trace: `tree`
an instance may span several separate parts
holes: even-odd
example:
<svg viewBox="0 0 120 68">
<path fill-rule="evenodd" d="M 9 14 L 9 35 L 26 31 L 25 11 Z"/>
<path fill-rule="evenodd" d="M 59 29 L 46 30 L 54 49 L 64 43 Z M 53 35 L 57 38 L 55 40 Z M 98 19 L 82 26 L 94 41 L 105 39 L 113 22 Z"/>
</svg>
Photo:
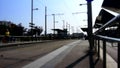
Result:
<svg viewBox="0 0 120 68">
<path fill-rule="evenodd" d="M 28 29 L 27 35 L 31 36 L 35 35 L 36 36 L 40 36 L 41 32 L 42 34 L 43 28 L 41 27 L 36 26 L 32 29 Z"/>
<path fill-rule="evenodd" d="M 11 35 L 16 36 L 22 36 L 24 32 L 24 28 L 25 29 L 20 22 L 18 25 L 14 24 L 11 24 L 10 31 Z"/>
</svg>

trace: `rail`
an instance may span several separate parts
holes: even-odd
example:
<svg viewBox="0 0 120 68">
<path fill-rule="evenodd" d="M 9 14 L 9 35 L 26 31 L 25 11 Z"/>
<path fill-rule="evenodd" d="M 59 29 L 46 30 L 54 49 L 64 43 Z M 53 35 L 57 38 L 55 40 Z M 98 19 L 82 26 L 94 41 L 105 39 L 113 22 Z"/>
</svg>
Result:
<svg viewBox="0 0 120 68">
<path fill-rule="evenodd" d="M 99 59 L 100 55 L 100 41 L 102 41 L 103 49 L 103 68 L 107 68 L 106 62 L 107 64 L 106 59 L 107 59 L 106 54 L 106 42 L 108 41 L 113 42 L 117 42 L 118 43 L 118 47 L 117 45 L 118 49 L 117 53 L 118 51 L 117 55 L 118 53 L 117 63 L 117 67 L 120 68 L 120 38 L 109 37 L 106 35 L 107 36 L 99 35 L 99 32 L 101 32 L 105 30 L 105 28 L 112 26 L 114 24 L 119 23 L 118 26 L 118 28 L 120 27 L 120 15 L 119 15 L 115 17 L 110 20 L 96 31 L 96 32 L 93 33 L 94 39 L 94 40 L 98 42 L 97 43 L 96 45 L 94 41 L 95 47 L 97 47 L 98 57 Z M 120 30 L 120 29 L 119 29 L 119 30 Z"/>
</svg>

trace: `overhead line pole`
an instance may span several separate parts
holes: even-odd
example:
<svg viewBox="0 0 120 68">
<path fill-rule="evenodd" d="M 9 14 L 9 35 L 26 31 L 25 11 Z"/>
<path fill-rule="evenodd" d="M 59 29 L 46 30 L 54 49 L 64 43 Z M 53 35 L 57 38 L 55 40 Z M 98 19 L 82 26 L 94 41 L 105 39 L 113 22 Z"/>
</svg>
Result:
<svg viewBox="0 0 120 68">
<path fill-rule="evenodd" d="M 31 24 L 33 24 L 33 0 L 31 0 Z M 31 30 L 33 27 L 34 26 L 31 26 Z"/>
<path fill-rule="evenodd" d="M 53 15 L 53 29 L 55 29 L 55 14 L 51 14 Z M 53 34 L 55 34 L 55 30 L 53 30 Z"/>
<path fill-rule="evenodd" d="M 45 5 L 45 38 L 47 34 L 47 7 Z"/>
<path fill-rule="evenodd" d="M 65 20 L 63 20 L 63 31 L 65 28 Z"/>
<path fill-rule="evenodd" d="M 56 20 L 55 22 L 55 16 L 58 15 L 64 15 L 62 14 L 52 14 L 53 16 L 53 29 L 55 29 L 55 24 Z M 53 30 L 53 34 L 55 34 L 55 30 Z"/>
</svg>

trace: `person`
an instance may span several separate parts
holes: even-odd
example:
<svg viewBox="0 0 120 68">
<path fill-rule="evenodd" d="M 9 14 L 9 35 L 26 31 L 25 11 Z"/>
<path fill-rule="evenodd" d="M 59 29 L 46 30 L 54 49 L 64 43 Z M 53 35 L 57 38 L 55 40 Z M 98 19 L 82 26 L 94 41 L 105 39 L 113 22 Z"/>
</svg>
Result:
<svg viewBox="0 0 120 68">
<path fill-rule="evenodd" d="M 5 36 L 6 42 L 9 42 L 9 39 L 10 33 L 8 29 L 6 29 Z"/>
</svg>

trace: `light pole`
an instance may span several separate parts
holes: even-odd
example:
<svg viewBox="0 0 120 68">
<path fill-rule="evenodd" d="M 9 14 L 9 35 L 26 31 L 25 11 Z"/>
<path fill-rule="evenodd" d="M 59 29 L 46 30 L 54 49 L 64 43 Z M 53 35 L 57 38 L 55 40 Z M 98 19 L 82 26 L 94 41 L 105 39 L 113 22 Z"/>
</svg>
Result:
<svg viewBox="0 0 120 68">
<path fill-rule="evenodd" d="M 71 33 L 74 33 L 74 26 L 71 26 L 71 30 L 72 28 Z"/>
<path fill-rule="evenodd" d="M 84 4 L 80 4 L 80 6 L 84 5 L 88 5 L 85 3 Z"/>
<path fill-rule="evenodd" d="M 45 5 L 45 38 L 47 34 L 47 7 Z"/>
<path fill-rule="evenodd" d="M 56 24 L 55 17 L 57 15 L 65 15 L 63 14 L 52 14 L 53 18 L 53 29 L 55 29 L 55 22 Z M 55 34 L 55 30 L 53 30 L 53 34 Z"/>
<path fill-rule="evenodd" d="M 33 0 L 31 0 L 31 24 L 33 24 Z M 31 30 L 32 28 L 34 26 L 31 26 Z"/>
<path fill-rule="evenodd" d="M 65 20 L 61 20 L 63 21 L 63 31 L 65 28 Z"/>
<path fill-rule="evenodd" d="M 32 30 L 33 28 L 33 24 L 34 26 L 33 19 L 33 11 L 36 10 L 38 10 L 38 8 L 35 8 L 34 10 L 33 6 L 33 0 L 31 0 L 31 22 L 29 23 Z"/>
<path fill-rule="evenodd" d="M 68 32 L 68 22 L 66 22 L 66 29 Z"/>
<path fill-rule="evenodd" d="M 68 24 L 69 28 L 69 35 L 70 33 L 70 24 Z"/>
<path fill-rule="evenodd" d="M 90 3 L 94 0 L 85 0 L 87 1 L 87 5 L 88 17 L 88 32 L 89 42 L 90 46 L 89 57 L 90 68 L 94 68 L 93 54 L 93 50 L 94 42 L 93 34 L 92 23 L 92 5 L 91 7 L 92 3 Z"/>
<path fill-rule="evenodd" d="M 90 46 L 89 49 L 90 47 L 89 52 L 89 58 L 90 68 L 94 68 L 93 54 L 93 50 L 94 42 L 93 34 L 92 23 L 92 5 L 91 7 L 92 3 L 93 0 L 86 0 L 87 2 L 87 4 L 80 4 L 80 6 L 83 5 L 87 5 L 87 11 L 88 15 L 87 13 L 88 17 L 87 15 L 88 19 L 88 32 L 87 30 L 88 38 Z"/>
<path fill-rule="evenodd" d="M 74 13 L 71 14 L 76 14 L 85 13 L 87 12 L 76 12 Z"/>
<path fill-rule="evenodd" d="M 55 34 L 55 29 L 54 31 L 55 27 L 55 14 L 51 14 L 53 15 L 53 34 Z"/>
</svg>

